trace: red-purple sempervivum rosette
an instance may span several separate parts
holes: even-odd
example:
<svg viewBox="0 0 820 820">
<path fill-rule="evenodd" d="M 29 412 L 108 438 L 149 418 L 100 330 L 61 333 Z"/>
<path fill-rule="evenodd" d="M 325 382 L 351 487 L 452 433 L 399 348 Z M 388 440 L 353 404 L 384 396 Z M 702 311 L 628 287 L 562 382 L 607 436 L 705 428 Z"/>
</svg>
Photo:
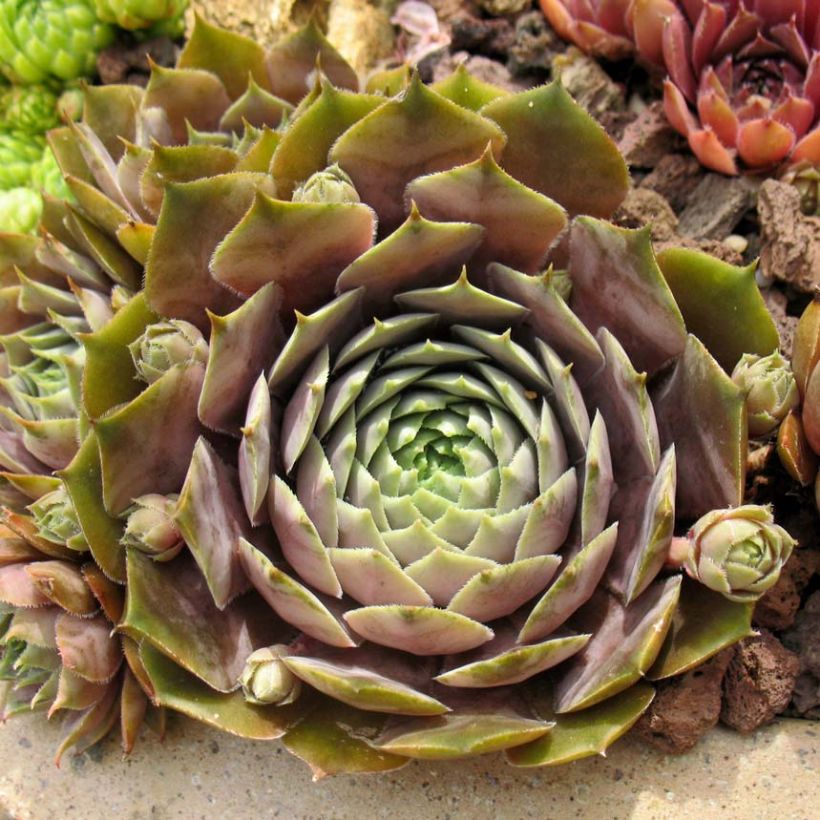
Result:
<svg viewBox="0 0 820 820">
<path fill-rule="evenodd" d="M 91 551 L 125 566 L 126 601 L 116 632 L 134 642 L 151 701 L 247 738 L 277 738 L 320 774 L 393 769 L 413 757 L 450 758 L 504 749 L 515 765 L 553 765 L 601 751 L 630 727 L 654 697 L 651 682 L 687 670 L 750 631 L 751 604 L 735 602 L 665 567 L 675 526 L 741 503 L 747 442 L 744 398 L 727 373 L 744 352 L 770 353 L 778 341 L 749 269 L 736 269 L 692 251 L 653 256 L 647 231 L 625 231 L 603 222 L 626 193 L 627 171 L 607 135 L 555 84 L 512 95 L 459 73 L 429 89 L 415 78 L 394 98 L 355 92 L 357 78 L 313 26 L 270 51 L 199 22 L 175 69 L 156 69 L 146 90 L 105 88 L 107 114 L 90 105 L 84 123 L 54 139 L 63 168 L 87 182 L 79 206 L 111 257 L 144 265 L 144 287 L 83 341 L 82 446 L 60 476 Z M 729 301 L 750 319 L 735 329 L 713 320 Z M 562 236 L 561 270 L 542 273 L 548 254 Z M 724 302 L 710 298 L 718 281 Z"/>
<path fill-rule="evenodd" d="M 768 170 L 783 164 L 809 166 L 820 164 L 820 53 L 820 2 L 816 0 L 788 0 L 784 2 L 721 0 L 635 0 L 620 3 L 541 0 L 541 6 L 558 33 L 590 52 L 612 58 L 628 56 L 630 42 L 641 59 L 669 74 L 664 83 L 664 106 L 671 125 L 687 138 L 692 150 L 705 166 L 726 174 L 736 174 L 740 168 Z"/>
</svg>

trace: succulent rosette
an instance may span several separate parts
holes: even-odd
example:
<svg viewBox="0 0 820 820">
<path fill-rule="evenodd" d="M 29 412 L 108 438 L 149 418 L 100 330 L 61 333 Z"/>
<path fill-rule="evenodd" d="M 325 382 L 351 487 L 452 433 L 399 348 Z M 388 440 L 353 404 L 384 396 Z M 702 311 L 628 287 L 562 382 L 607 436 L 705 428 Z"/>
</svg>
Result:
<svg viewBox="0 0 820 820">
<path fill-rule="evenodd" d="M 51 133 L 51 144 L 77 200 L 64 220 L 48 222 L 118 284 L 105 304 L 114 312 L 78 337 L 84 353 L 74 455 L 57 472 L 66 503 L 35 519 L 37 533 L 89 546 L 81 556 L 126 590 L 123 614 L 115 619 L 130 672 L 150 701 L 247 738 L 282 740 L 319 774 L 394 769 L 412 758 L 450 758 L 505 749 L 514 765 L 552 765 L 602 751 L 629 728 L 653 700 L 653 681 L 683 672 L 750 632 L 751 606 L 710 589 L 667 565 L 675 527 L 742 502 L 748 433 L 744 396 L 727 374 L 745 352 L 771 354 L 779 340 L 748 268 L 734 268 L 697 252 L 673 249 L 655 258 L 646 231 L 621 230 L 605 222 L 627 192 L 627 169 L 607 135 L 556 83 L 514 95 L 459 73 L 428 88 L 415 75 L 395 97 L 358 92 L 358 78 L 313 23 L 270 49 L 198 21 L 175 69 L 155 68 L 148 86 L 89 89 L 83 122 Z M 715 319 L 729 301 L 749 319 L 734 329 Z M 7 477 L 14 492 L 34 482 L 21 462 Z"/>
<path fill-rule="evenodd" d="M 15 84 L 59 83 L 89 76 L 95 72 L 97 53 L 112 42 L 115 29 L 96 18 L 93 0 L 3 0 L 0 4 L 0 70 Z"/>
<path fill-rule="evenodd" d="M 115 24 L 120 27 L 130 30 L 144 29 L 178 19 L 183 15 L 189 0 L 95 0 L 95 8 L 97 17 L 102 21 Z"/>
<path fill-rule="evenodd" d="M 767 170 L 786 164 L 820 165 L 820 53 L 820 1 L 796 0 L 775 3 L 759 0 L 718 2 L 662 0 L 632 0 L 620 3 L 575 3 L 568 0 L 541 0 L 541 7 L 559 34 L 588 51 L 608 57 L 628 56 L 630 43 L 640 59 L 668 73 L 664 85 L 664 106 L 671 125 L 688 139 L 690 147 L 704 166 L 729 175 L 737 174 L 740 167 Z"/>
<path fill-rule="evenodd" d="M 778 350 L 767 356 L 760 356 L 753 354 L 744 354 L 735 367 L 732 373 L 732 379 L 743 392 L 746 397 L 749 435 L 754 436 L 763 436 L 775 430 L 788 413 L 799 404 L 799 394 L 796 381 L 789 362 Z"/>
</svg>

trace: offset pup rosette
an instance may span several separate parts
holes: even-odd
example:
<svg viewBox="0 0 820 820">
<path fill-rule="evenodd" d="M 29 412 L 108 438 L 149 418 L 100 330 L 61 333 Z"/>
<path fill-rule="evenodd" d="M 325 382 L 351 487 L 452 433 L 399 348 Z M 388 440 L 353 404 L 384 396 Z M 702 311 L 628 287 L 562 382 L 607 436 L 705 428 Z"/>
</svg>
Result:
<svg viewBox="0 0 820 820">
<path fill-rule="evenodd" d="M 282 740 L 317 774 L 394 769 L 412 758 L 447 758 L 504 750 L 515 765 L 552 765 L 602 751 L 636 721 L 655 695 L 651 681 L 684 672 L 750 632 L 751 604 L 722 594 L 671 567 L 672 538 L 702 516 L 742 504 L 747 443 L 746 398 L 727 375 L 743 353 L 769 354 L 779 343 L 749 269 L 738 269 L 691 251 L 652 252 L 647 231 L 619 230 L 606 222 L 629 184 L 624 163 L 604 131 L 555 84 L 512 95 L 461 72 L 429 88 L 414 77 L 393 97 L 359 92 L 355 75 L 313 24 L 270 50 L 199 22 L 175 69 L 155 69 L 147 89 L 112 87 L 90 91 L 82 124 L 52 133 L 52 144 L 78 200 L 84 231 L 72 234 L 110 274 L 136 270 L 143 284 L 106 322 L 83 335 L 79 449 L 58 475 L 90 558 L 126 593 L 116 625 L 132 675 L 154 706 L 170 708 L 244 737 Z M 714 284 L 750 316 L 741 327 L 713 331 Z M 750 559 L 746 575 L 777 570 Z M 73 532 L 54 514 L 49 531 Z"/>
</svg>

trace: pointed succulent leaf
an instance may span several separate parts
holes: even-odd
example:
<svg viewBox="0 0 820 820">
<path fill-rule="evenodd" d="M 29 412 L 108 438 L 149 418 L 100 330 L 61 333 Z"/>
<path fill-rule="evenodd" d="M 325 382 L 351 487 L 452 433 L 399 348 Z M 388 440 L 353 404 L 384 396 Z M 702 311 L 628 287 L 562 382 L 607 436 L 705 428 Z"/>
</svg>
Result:
<svg viewBox="0 0 820 820">
<path fill-rule="evenodd" d="M 65 562 L 52 560 L 34 562 L 26 566 L 26 571 L 37 589 L 48 598 L 67 612 L 81 617 L 88 616 L 97 611 L 98 606 L 79 569 L 75 565 Z"/>
<path fill-rule="evenodd" d="M 653 664 L 669 631 L 680 593 L 681 577 L 675 576 L 651 585 L 635 602 L 625 609 L 612 597 L 598 590 L 575 623 L 578 628 L 592 632 L 593 637 L 583 650 L 574 657 L 555 691 L 555 711 L 559 713 L 577 711 L 594 705 L 632 686 Z"/>
<path fill-rule="evenodd" d="M 245 517 L 235 471 L 223 463 L 203 436 L 196 443 L 184 483 L 177 503 L 174 520 L 199 567 L 207 583 L 217 607 L 222 610 L 235 598 L 248 589 L 248 581 L 241 567 L 238 552 L 238 541 L 240 537 L 250 538 L 250 528 Z"/>
<path fill-rule="evenodd" d="M 220 121 L 220 129 L 224 131 L 232 131 L 239 134 L 248 125 L 259 128 L 265 127 L 276 128 L 281 122 L 294 108 L 287 102 L 277 97 L 258 85 L 256 81 L 251 77 L 247 84 L 247 88 L 232 104 L 225 112 Z"/>
<path fill-rule="evenodd" d="M 140 336 L 148 325 L 159 319 L 148 306 L 144 294 L 137 294 L 124 307 L 120 309 L 109 323 L 99 330 L 82 338 L 86 359 L 83 371 L 83 391 L 84 407 L 91 419 L 96 419 L 115 406 L 135 398 L 140 391 L 142 385 L 135 379 L 136 373 L 128 345 Z"/>
<path fill-rule="evenodd" d="M 325 304 L 332 293 L 337 276 L 371 247 L 375 230 L 375 216 L 366 205 L 351 203 L 283 202 L 258 193 L 249 211 L 216 248 L 210 264 L 211 273 L 217 282 L 244 296 L 249 296 L 272 280 L 281 295 L 283 315 L 289 316 L 293 310 L 308 311 Z"/>
<path fill-rule="evenodd" d="M 280 626 L 267 607 L 254 595 L 242 596 L 221 610 L 216 607 L 205 579 L 191 556 L 183 553 L 170 563 L 156 562 L 136 550 L 128 549 L 127 565 L 129 591 L 124 616 L 118 628 L 137 642 L 144 639 L 218 692 L 230 692 L 236 689 L 247 657 L 256 649 L 276 643 Z"/>
<path fill-rule="evenodd" d="M 302 100 L 309 88 L 309 78 L 317 66 L 336 87 L 358 90 L 359 85 L 356 73 L 320 30 L 313 16 L 306 26 L 279 40 L 267 54 L 266 63 L 272 91 L 279 96 L 295 104 Z"/>
<path fill-rule="evenodd" d="M 671 374 L 653 389 L 653 403 L 663 448 L 675 443 L 677 467 L 677 515 L 683 518 L 695 518 L 716 507 L 738 506 L 742 501 L 746 467 L 747 441 L 745 402 L 741 392 L 695 336 L 689 336 L 683 356 L 678 359 Z M 701 412 L 704 407 L 710 408 L 708 415 Z"/>
<path fill-rule="evenodd" d="M 505 89 L 486 82 L 471 75 L 463 64 L 460 64 L 453 73 L 444 79 L 432 84 L 432 89 L 445 98 L 463 107 L 476 112 L 492 101 L 509 95 Z"/>
<path fill-rule="evenodd" d="M 118 687 L 110 684 L 104 697 L 86 711 L 79 712 L 64 724 L 62 739 L 55 756 L 55 764 L 59 767 L 63 755 L 70 747 L 78 755 L 96 743 L 107 734 L 115 723 L 119 713 Z"/>
<path fill-rule="evenodd" d="M 95 560 L 106 576 L 118 583 L 125 583 L 125 554 L 119 542 L 122 535 L 122 524 L 107 512 L 103 503 L 103 484 L 99 450 L 96 434 L 92 432 L 87 435 L 72 462 L 59 474 L 71 499 L 79 524 Z"/>
<path fill-rule="evenodd" d="M 56 619 L 56 641 L 63 665 L 76 674 L 93 683 L 103 683 L 111 680 L 116 673 L 122 661 L 118 638 L 111 634 L 112 628 L 110 622 L 102 615 L 81 618 L 64 612 Z"/>
<path fill-rule="evenodd" d="M 154 698 L 156 703 L 239 737 L 261 740 L 271 740 L 282 736 L 288 727 L 297 719 L 299 712 L 295 707 L 284 707 L 260 706 L 248 703 L 240 692 L 223 693 L 215 690 L 187 671 L 149 643 L 143 641 L 140 654 L 155 693 Z"/>
<path fill-rule="evenodd" d="M 328 775 L 351 773 L 391 771 L 406 765 L 409 758 L 372 748 L 364 738 L 379 731 L 385 723 L 386 716 L 371 712 L 364 712 L 328 698 L 320 698 L 299 721 L 288 730 L 282 742 L 292 754 L 306 762 L 312 770 L 314 782 Z"/>
<path fill-rule="evenodd" d="M 275 285 L 270 284 L 263 287 L 233 312 L 225 316 L 209 315 L 211 326 L 208 361 L 198 407 L 199 418 L 207 427 L 234 435 L 238 432 L 245 410 L 245 399 L 259 372 L 268 369 L 283 344 L 283 331 L 278 318 L 281 301 Z"/>
<path fill-rule="evenodd" d="M 183 479 L 200 430 L 196 415 L 196 408 L 204 377 L 204 367 L 197 362 L 188 366 L 176 365 L 129 403 L 100 420 L 96 425 L 103 479 L 103 496 L 106 508 L 113 516 L 122 513 L 134 498 L 151 492 L 164 493 L 177 491 Z"/>
<path fill-rule="evenodd" d="M 192 182 L 172 184 L 166 188 L 154 238 L 145 269 L 145 293 L 150 306 L 162 315 L 189 320 L 206 331 L 205 308 L 220 313 L 228 312 L 238 305 L 236 298 L 210 276 L 209 265 L 213 252 L 225 235 L 238 224 L 252 203 L 257 190 L 270 191 L 271 181 L 260 174 L 236 173 L 215 176 Z M 187 252 L 181 256 L 176 252 L 183 246 Z M 212 207 L 214 201 L 221 203 L 219 208 Z"/>
<path fill-rule="evenodd" d="M 180 69 L 198 69 L 213 73 L 218 76 L 231 99 L 238 99 L 248 86 L 249 77 L 264 88 L 268 88 L 268 78 L 265 63 L 265 51 L 259 44 L 242 35 L 212 25 L 196 14 L 193 29 L 179 57 L 177 64 Z"/>
<path fill-rule="evenodd" d="M 357 645 L 343 621 L 332 612 L 326 604 L 307 588 L 275 566 L 265 555 L 244 539 L 240 539 L 239 552 L 246 574 L 257 591 L 285 622 L 292 624 L 306 634 L 328 645 L 349 648 Z"/>
<path fill-rule="evenodd" d="M 755 277 L 756 263 L 745 267 L 737 267 L 695 250 L 680 248 L 669 248 L 658 253 L 658 264 L 679 306 L 689 332 L 695 335 L 729 374 L 743 353 L 770 354 L 779 347 L 778 332 L 756 283 Z M 743 321 L 727 321 L 726 316 L 743 316 Z"/>
<path fill-rule="evenodd" d="M 502 164 L 506 171 L 531 188 L 557 201 L 572 215 L 585 214 L 608 219 L 626 195 L 628 184 L 627 168 L 615 145 L 596 121 L 573 100 L 558 81 L 529 91 L 502 97 L 487 104 L 481 111 L 484 116 L 498 123 L 508 138 Z M 561 163 L 553 160 L 558 156 L 562 157 Z"/>
<path fill-rule="evenodd" d="M 117 84 L 105 86 L 89 85 L 84 89 L 83 102 L 83 121 L 100 139 L 114 162 L 118 162 L 124 152 L 123 139 L 133 142 L 136 136 L 136 124 L 137 114 L 144 92 L 142 88 L 127 84 Z"/>
<path fill-rule="evenodd" d="M 75 711 L 86 710 L 103 699 L 108 692 L 110 682 L 92 682 L 71 671 L 68 667 L 64 666 L 60 669 L 57 692 L 48 712 L 49 718 L 55 713 L 64 709 Z"/>
<path fill-rule="evenodd" d="M 699 583 L 688 578 L 684 578 L 680 605 L 675 612 L 669 633 L 656 661 L 647 673 L 647 677 L 652 680 L 661 680 L 688 671 L 737 641 L 754 634 L 751 623 L 754 606 L 751 602 L 741 603 L 735 602 Z"/>
<path fill-rule="evenodd" d="M 75 177 L 67 177 L 66 182 L 84 215 L 99 228 L 111 237 L 115 237 L 119 228 L 130 220 L 133 216 L 97 188 Z"/>
<path fill-rule="evenodd" d="M 494 153 L 499 154 L 506 140 L 503 132 L 494 123 L 447 100 L 423 85 L 418 75 L 414 75 L 409 88 L 398 98 L 387 102 L 355 124 L 338 139 L 329 155 L 332 162 L 338 163 L 351 177 L 361 198 L 377 212 L 382 229 L 391 229 L 400 224 L 404 216 L 403 192 L 408 182 L 422 175 L 443 170 L 476 159 L 490 142 Z"/>
<path fill-rule="evenodd" d="M 484 232 L 481 226 L 468 223 L 439 223 L 426 220 L 414 209 L 404 224 L 384 240 L 363 254 L 340 273 L 336 285 L 337 292 L 344 292 L 360 287 L 364 287 L 364 298 L 368 308 L 377 313 L 389 306 L 393 295 L 408 284 L 434 285 L 456 277 L 452 275 L 469 259 L 481 242 Z"/>
<path fill-rule="evenodd" d="M 567 225 L 565 211 L 549 198 L 523 185 L 500 168 L 488 146 L 480 159 L 468 164 L 413 180 L 407 187 L 406 198 L 413 201 L 424 216 L 434 220 L 471 222 L 485 226 L 484 240 L 471 264 L 481 276 L 488 261 L 505 264 L 528 273 L 536 273 L 542 266 L 550 246 Z"/>
<path fill-rule="evenodd" d="M 681 313 L 655 259 L 650 242 L 649 229 L 633 230 L 618 228 L 594 219 L 582 218 L 574 221 L 570 236 L 570 275 L 573 287 L 570 306 L 589 329 L 595 333 L 603 325 L 619 340 L 636 369 L 646 371 L 651 375 L 670 359 L 682 353 L 685 342 L 686 331 Z"/>
<path fill-rule="evenodd" d="M 628 731 L 650 705 L 655 695 L 655 690 L 650 685 L 640 682 L 625 691 L 581 712 L 557 714 L 551 709 L 549 693 L 539 694 L 536 703 L 536 710 L 543 718 L 554 722 L 551 731 L 542 738 L 528 744 L 509 750 L 506 754 L 509 764 L 518 767 L 551 766 L 564 764 L 593 755 L 603 755 L 608 747 Z"/>
<path fill-rule="evenodd" d="M 265 518 L 264 513 L 268 484 L 271 472 L 271 400 L 264 371 L 255 384 L 250 394 L 245 424 L 241 429 L 242 437 L 239 454 L 238 465 L 241 494 L 249 520 L 254 526 L 262 523 Z"/>
</svg>

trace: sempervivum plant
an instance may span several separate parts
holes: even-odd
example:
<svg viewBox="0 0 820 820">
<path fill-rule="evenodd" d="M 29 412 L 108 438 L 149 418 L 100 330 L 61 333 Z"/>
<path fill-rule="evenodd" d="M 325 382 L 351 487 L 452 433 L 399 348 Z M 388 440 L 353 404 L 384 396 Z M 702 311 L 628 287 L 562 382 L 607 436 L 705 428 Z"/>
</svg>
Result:
<svg viewBox="0 0 820 820">
<path fill-rule="evenodd" d="M 188 4 L 188 0 L 95 0 L 96 16 L 103 21 L 116 24 L 122 28 L 133 30 L 149 28 L 157 24 L 161 24 L 178 19 L 182 16 Z"/>
<path fill-rule="evenodd" d="M 795 378 L 801 401 L 802 407 L 789 413 L 778 430 L 777 448 L 781 461 L 791 476 L 806 487 L 814 482 L 815 502 L 820 511 L 820 474 L 817 469 L 820 456 L 820 301 L 816 297 L 806 308 L 799 321 L 795 333 L 793 359 Z"/>
<path fill-rule="evenodd" d="M 586 50 L 609 57 L 626 56 L 630 42 L 641 59 L 664 70 L 668 76 L 664 84 L 664 106 L 671 125 L 687 138 L 691 149 L 705 166 L 726 174 L 736 174 L 741 166 L 753 169 L 771 169 L 782 163 L 820 165 L 820 54 L 820 2 L 816 0 L 789 0 L 775 3 L 764 0 L 706 2 L 702 0 L 640 0 L 574 3 L 569 0 L 541 0 L 542 8 L 558 32 Z"/>
<path fill-rule="evenodd" d="M 514 95 L 470 78 L 464 71 L 428 89 L 415 76 L 396 97 L 357 93 L 358 78 L 313 24 L 269 50 L 198 21 L 176 69 L 155 69 L 148 86 L 90 89 L 83 123 L 52 132 L 51 142 L 78 202 L 46 227 L 74 249 L 17 264 L 70 277 L 88 258 L 118 284 L 118 298 L 144 276 L 144 289 L 130 297 L 97 300 L 114 314 L 78 337 L 84 350 L 76 450 L 52 490 L 47 469 L 23 461 L 33 442 L 13 437 L 19 464 L 8 464 L 9 493 L 64 492 L 53 504 L 37 495 L 30 539 L 53 532 L 127 591 L 117 624 L 131 675 L 152 702 L 257 740 L 279 737 L 318 774 L 393 769 L 413 757 L 448 758 L 504 749 L 515 765 L 551 765 L 601 751 L 630 727 L 653 699 L 653 681 L 686 671 L 750 631 L 751 600 L 775 578 L 792 542 L 758 507 L 745 513 L 763 523 L 741 543 L 722 509 L 742 504 L 747 430 L 744 396 L 727 374 L 744 352 L 771 353 L 778 341 L 749 269 L 736 269 L 693 251 L 668 251 L 656 261 L 646 231 L 622 231 L 604 222 L 626 192 L 626 168 L 607 135 L 555 84 Z M 748 321 L 734 328 L 715 320 L 714 282 Z M 675 531 L 710 515 L 699 531 L 671 548 Z M 706 581 L 705 543 L 726 576 Z M 10 560 L 17 579 L 36 573 Z M 550 250 L 560 269 L 542 270 Z"/>
</svg>

